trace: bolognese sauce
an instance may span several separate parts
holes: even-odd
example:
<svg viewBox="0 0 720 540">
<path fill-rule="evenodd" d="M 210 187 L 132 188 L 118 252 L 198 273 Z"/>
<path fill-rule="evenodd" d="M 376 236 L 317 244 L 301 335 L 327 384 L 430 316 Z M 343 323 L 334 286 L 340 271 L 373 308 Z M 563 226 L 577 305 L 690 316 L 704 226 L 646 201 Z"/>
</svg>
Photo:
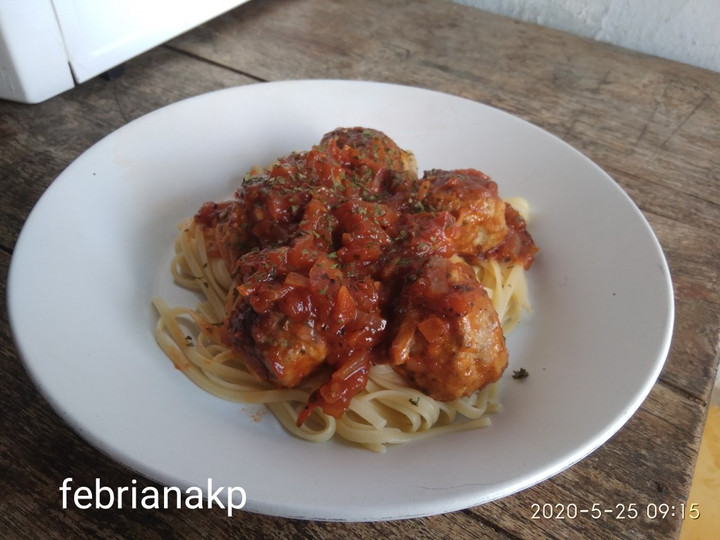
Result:
<svg viewBox="0 0 720 540">
<path fill-rule="evenodd" d="M 358 127 L 337 129 L 323 136 L 319 143 L 306 152 L 293 152 L 265 169 L 249 174 L 231 201 L 205 203 L 193 219 L 203 230 L 210 255 L 223 259 L 235 280 L 228 297 L 221 333 L 223 342 L 245 360 L 246 366 L 258 379 L 285 388 L 294 387 L 311 375 L 322 378 L 297 420 L 300 426 L 317 406 L 330 416 L 341 417 L 353 397 L 366 386 L 370 366 L 387 362 L 414 387 L 437 400 L 451 400 L 465 396 L 499 379 L 507 365 L 508 355 L 498 317 L 472 266 L 476 261 L 490 258 L 531 267 L 537 250 L 521 215 L 499 197 L 496 183 L 476 169 L 430 170 L 418 177 L 414 157 L 380 131 Z"/>
</svg>

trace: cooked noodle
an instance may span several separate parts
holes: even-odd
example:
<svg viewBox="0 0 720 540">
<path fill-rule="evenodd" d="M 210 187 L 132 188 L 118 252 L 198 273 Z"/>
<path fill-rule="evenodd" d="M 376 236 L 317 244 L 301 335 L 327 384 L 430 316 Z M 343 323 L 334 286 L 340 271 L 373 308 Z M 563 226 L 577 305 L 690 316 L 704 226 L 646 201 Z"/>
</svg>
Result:
<svg viewBox="0 0 720 540">
<path fill-rule="evenodd" d="M 447 402 L 438 401 L 412 388 L 387 364 L 374 365 L 370 370 L 366 388 L 353 398 L 344 414 L 338 419 L 326 414 L 318 407 L 302 425 L 297 425 L 298 416 L 321 381 L 316 377 L 309 377 L 297 387 L 290 389 L 277 388 L 259 381 L 245 366 L 244 359 L 222 342 L 220 328 L 226 315 L 226 299 L 232 286 L 232 279 L 223 260 L 209 256 L 202 229 L 190 218 L 179 225 L 171 271 L 177 285 L 199 291 L 202 301 L 193 309 L 186 307 L 168 307 L 162 299 L 157 297 L 151 300 L 160 315 L 156 329 L 156 337 L 160 346 L 177 368 L 202 389 L 223 399 L 235 402 L 265 404 L 287 431 L 305 440 L 316 442 L 327 441 L 335 436 L 378 452 L 385 452 L 386 446 L 454 431 L 490 426 L 490 415 L 500 409 L 499 383 L 493 383 L 467 397 Z M 523 264 L 504 263 L 489 259 L 474 267 L 478 279 L 485 286 L 506 335 L 530 308 Z M 527 203 L 516 198 L 512 204 L 522 214 L 527 214 Z"/>
</svg>

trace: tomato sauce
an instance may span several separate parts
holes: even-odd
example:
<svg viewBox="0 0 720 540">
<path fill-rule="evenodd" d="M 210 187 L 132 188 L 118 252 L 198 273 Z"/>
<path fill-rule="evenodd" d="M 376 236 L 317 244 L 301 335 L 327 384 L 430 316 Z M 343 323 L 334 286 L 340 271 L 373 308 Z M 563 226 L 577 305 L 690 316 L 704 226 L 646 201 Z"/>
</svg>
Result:
<svg viewBox="0 0 720 540">
<path fill-rule="evenodd" d="M 470 260 L 488 258 L 517 262 L 529 269 L 537 250 L 521 216 L 498 197 L 496 184 L 478 170 L 430 171 L 418 178 L 412 154 L 401 149 L 382 132 L 361 128 L 341 128 L 327 134 L 309 151 L 292 153 L 261 172 L 248 175 L 232 201 L 204 204 L 194 218 L 205 232 L 209 255 L 224 259 L 237 285 L 231 290 L 223 330 L 223 341 L 244 359 L 248 368 L 260 379 L 284 387 L 295 387 L 309 375 L 324 374 L 324 382 L 316 389 L 297 423 L 301 424 L 316 407 L 339 418 L 353 397 L 364 388 L 372 364 L 391 361 L 389 350 L 398 333 L 404 313 L 401 298 L 431 260 L 447 260 L 456 255 Z M 453 330 L 442 314 L 435 313 L 418 322 L 418 331 L 429 340 Z M 416 286 L 419 295 L 433 295 L 434 304 L 443 293 Z M 451 301 L 463 306 L 463 299 L 456 290 Z"/>
</svg>

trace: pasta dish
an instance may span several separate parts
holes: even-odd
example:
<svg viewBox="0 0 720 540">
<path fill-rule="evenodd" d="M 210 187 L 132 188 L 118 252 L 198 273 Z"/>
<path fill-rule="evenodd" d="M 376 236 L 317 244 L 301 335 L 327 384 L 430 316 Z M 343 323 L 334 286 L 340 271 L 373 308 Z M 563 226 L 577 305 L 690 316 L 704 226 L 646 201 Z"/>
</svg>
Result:
<svg viewBox="0 0 720 540">
<path fill-rule="evenodd" d="M 358 127 L 332 130 L 309 150 L 290 153 L 264 169 L 251 170 L 230 200 L 204 203 L 197 213 L 179 225 L 171 271 L 177 284 L 200 292 L 198 306 L 169 307 L 160 297 L 152 300 L 159 314 L 155 338 L 177 368 L 204 390 L 230 401 L 265 404 L 289 432 L 309 441 L 321 442 L 335 437 L 382 453 L 387 446 L 449 431 L 489 426 L 489 415 L 499 409 L 498 383 L 509 362 L 505 336 L 530 307 L 525 278 L 538 250 L 526 228 L 527 204 L 523 199 L 502 200 L 495 182 L 477 169 L 429 170 L 419 176 L 414 156 L 380 131 Z"/>
</svg>

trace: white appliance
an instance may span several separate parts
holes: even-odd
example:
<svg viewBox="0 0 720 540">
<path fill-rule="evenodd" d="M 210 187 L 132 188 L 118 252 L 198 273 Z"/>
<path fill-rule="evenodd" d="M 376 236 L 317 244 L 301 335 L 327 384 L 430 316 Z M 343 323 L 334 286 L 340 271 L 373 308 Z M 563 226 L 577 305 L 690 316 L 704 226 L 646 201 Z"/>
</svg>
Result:
<svg viewBox="0 0 720 540">
<path fill-rule="evenodd" d="M 249 0 L 0 0 L 0 98 L 27 103 L 39 103 L 111 69 L 131 58 L 156 46 Z"/>
</svg>

